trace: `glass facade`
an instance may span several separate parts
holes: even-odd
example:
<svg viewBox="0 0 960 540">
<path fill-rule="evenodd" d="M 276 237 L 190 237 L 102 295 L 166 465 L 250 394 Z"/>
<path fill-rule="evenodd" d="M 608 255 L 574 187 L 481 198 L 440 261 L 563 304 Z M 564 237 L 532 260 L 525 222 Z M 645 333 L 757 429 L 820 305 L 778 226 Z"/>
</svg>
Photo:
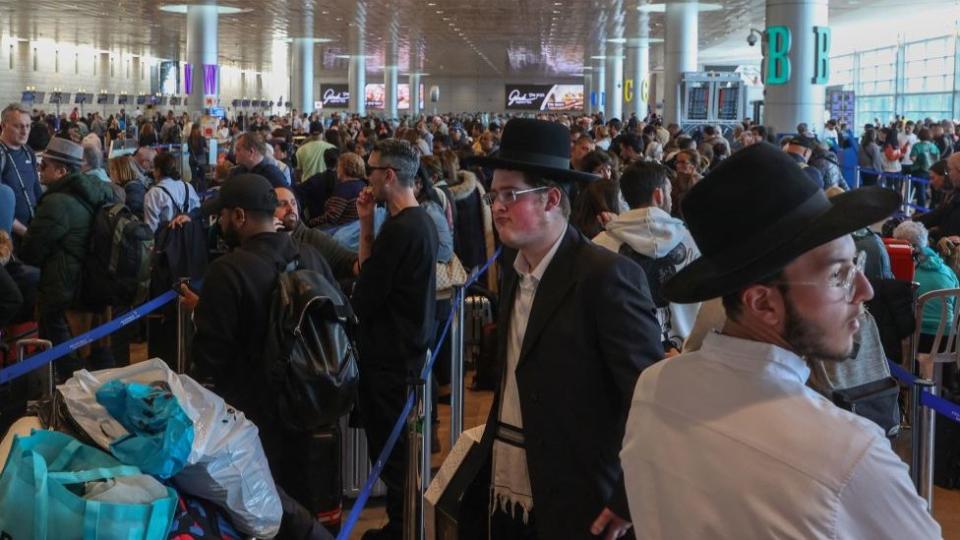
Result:
<svg viewBox="0 0 960 540">
<path fill-rule="evenodd" d="M 960 115 L 960 87 L 957 70 L 958 36 L 950 35 L 832 57 L 829 86 L 841 86 L 845 90 L 854 90 L 856 94 L 856 121 L 859 126 L 875 121 L 888 122 L 899 114 L 915 121 L 928 117 L 936 119 L 957 119 Z"/>
</svg>

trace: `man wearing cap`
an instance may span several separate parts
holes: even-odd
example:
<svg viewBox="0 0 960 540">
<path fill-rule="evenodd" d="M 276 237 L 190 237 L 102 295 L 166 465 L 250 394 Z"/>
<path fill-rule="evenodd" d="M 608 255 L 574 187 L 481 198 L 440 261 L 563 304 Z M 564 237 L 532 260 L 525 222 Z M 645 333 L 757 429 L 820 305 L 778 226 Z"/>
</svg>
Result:
<svg viewBox="0 0 960 540">
<path fill-rule="evenodd" d="M 594 244 L 567 223 L 570 207 L 560 182 L 593 181 L 598 176 L 569 169 L 570 150 L 569 133 L 562 125 L 534 119 L 514 119 L 506 124 L 498 157 L 478 159 L 480 165 L 494 168 L 492 188 L 485 198 L 504 246 L 502 296 L 498 316 L 497 357 L 504 367 L 478 455 L 488 462 L 472 488 L 494 498 L 488 505 L 476 504 L 476 511 L 490 510 L 481 523 L 489 526 L 490 538 L 618 538 L 629 533 L 630 519 L 618 456 L 627 406 L 638 373 L 663 357 L 659 328 L 644 272 L 633 262 Z"/>
<path fill-rule="evenodd" d="M 813 151 L 814 140 L 804 136 L 796 136 L 786 140 L 783 144 L 783 149 L 800 167 L 813 181 L 819 185 L 822 189 L 824 185 L 824 181 L 822 173 L 817 169 L 808 165 L 808 163 Z"/>
<path fill-rule="evenodd" d="M 872 186 L 828 198 L 790 159 L 774 147 L 761 143 L 735 153 L 695 186 L 683 202 L 684 216 L 703 255 L 667 281 L 663 292 L 672 302 L 687 303 L 722 297 L 727 320 L 720 332 L 707 335 L 699 351 L 683 354 L 644 371 L 636 386 L 621 453 L 631 512 L 639 537 L 659 539 L 738 538 L 819 538 L 922 539 L 940 537 L 940 531 L 911 482 L 906 468 L 876 423 L 839 408 L 806 385 L 811 371 L 806 359 L 841 362 L 851 356 L 864 304 L 874 293 L 863 273 L 863 255 L 857 253 L 850 233 L 887 217 L 900 206 L 897 193 Z M 743 209 L 734 220 L 726 209 L 735 206 Z"/>
<path fill-rule="evenodd" d="M 223 239 L 233 250 L 210 263 L 204 278 L 204 284 L 194 315 L 195 333 L 192 345 L 192 373 L 199 380 L 213 383 L 215 391 L 228 403 L 244 412 L 258 427 L 266 456 L 277 484 L 296 500 L 306 500 L 309 463 L 305 462 L 310 433 L 286 431 L 274 416 L 271 395 L 266 394 L 262 378 L 261 357 L 267 333 L 270 304 L 278 276 L 295 259 L 299 259 L 299 268 L 319 271 L 330 283 L 336 283 L 329 267 L 320 254 L 309 245 L 296 245 L 289 234 L 277 232 L 273 217 L 278 204 L 274 189 L 266 178 L 253 174 L 241 174 L 228 180 L 219 191 L 218 196 L 204 204 L 204 212 L 218 215 Z"/>
<path fill-rule="evenodd" d="M 47 190 L 39 199 L 34 217 L 30 224 L 18 253 L 24 261 L 41 269 L 38 293 L 38 324 L 40 337 L 59 345 L 73 337 L 64 311 L 72 308 L 79 292 L 78 287 L 95 211 L 103 205 L 115 201 L 110 184 L 80 172 L 84 164 L 84 151 L 80 145 L 63 138 L 53 138 L 41 156 L 40 179 Z M 63 380 L 80 367 L 79 358 L 74 352 L 56 362 L 57 378 Z"/>
</svg>

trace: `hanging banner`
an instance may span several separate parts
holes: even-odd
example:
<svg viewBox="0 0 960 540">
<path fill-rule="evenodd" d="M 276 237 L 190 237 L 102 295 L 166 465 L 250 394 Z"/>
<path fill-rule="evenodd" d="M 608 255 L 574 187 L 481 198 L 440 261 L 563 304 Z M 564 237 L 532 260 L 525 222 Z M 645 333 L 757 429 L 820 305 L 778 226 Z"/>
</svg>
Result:
<svg viewBox="0 0 960 540">
<path fill-rule="evenodd" d="M 350 94 L 348 84 L 321 84 L 320 91 L 321 101 L 316 102 L 321 106 L 315 108 L 330 109 L 344 109 L 349 108 Z"/>
<path fill-rule="evenodd" d="M 582 84 L 557 84 L 555 85 L 506 85 L 505 90 L 506 103 L 504 107 L 508 110 L 572 111 L 582 110 L 584 106 L 584 88 Z"/>
</svg>

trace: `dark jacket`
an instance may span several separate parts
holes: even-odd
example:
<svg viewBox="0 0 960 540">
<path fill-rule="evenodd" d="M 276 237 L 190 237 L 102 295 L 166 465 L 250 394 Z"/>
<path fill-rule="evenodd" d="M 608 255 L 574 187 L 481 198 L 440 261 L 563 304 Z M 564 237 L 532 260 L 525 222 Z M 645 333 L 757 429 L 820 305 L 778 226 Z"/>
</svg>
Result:
<svg viewBox="0 0 960 540">
<path fill-rule="evenodd" d="M 132 213 L 142 220 L 144 217 L 144 199 L 148 186 L 147 179 L 136 178 L 127 182 L 123 187 L 126 197 L 125 203 Z"/>
<path fill-rule="evenodd" d="M 623 519 L 630 519 L 619 456 L 626 418 L 639 372 L 663 357 L 660 329 L 643 270 L 635 263 L 590 242 L 572 227 L 568 227 L 563 241 L 540 281 L 530 314 L 516 371 L 538 538 L 591 539 L 590 525 L 606 506 Z M 498 360 L 503 364 L 518 278 L 512 265 L 517 253 L 511 250 L 503 254 L 502 300 L 499 305 L 497 347 Z M 498 390 L 481 443 L 482 454 L 490 458 L 501 397 Z"/>
<path fill-rule="evenodd" d="M 95 210 L 101 206 L 114 201 L 113 192 L 109 184 L 94 177 L 76 172 L 48 185 L 46 193 L 40 198 L 35 216 L 29 227 L 19 252 L 20 257 L 26 262 L 41 269 L 41 276 L 38 291 L 41 310 L 61 310 L 70 307 L 78 292 L 83 259 L 86 253 Z"/>
<path fill-rule="evenodd" d="M 923 223 L 929 229 L 931 239 L 934 243 L 944 236 L 960 235 L 960 196 L 948 196 L 946 200 L 937 208 L 930 212 L 915 216 L 913 220 Z"/>
<path fill-rule="evenodd" d="M 277 166 L 263 160 L 251 169 L 241 165 L 234 167 L 231 172 L 231 177 L 239 174 L 250 173 L 261 175 L 269 181 L 274 188 L 279 187 L 288 187 L 285 175 Z"/>
<path fill-rule="evenodd" d="M 329 169 L 321 173 L 316 174 L 307 179 L 294 187 L 294 191 L 302 210 L 302 215 L 303 219 L 308 220 L 320 217 L 324 212 L 325 203 L 332 193 L 337 182 L 336 171 Z"/>
<path fill-rule="evenodd" d="M 194 315 L 195 331 L 192 348 L 192 369 L 197 378 L 205 382 L 212 382 L 217 392 L 228 403 L 239 408 L 258 425 L 272 420 L 270 413 L 274 408 L 263 405 L 270 398 L 263 393 L 260 354 L 265 344 L 270 305 L 279 272 L 299 254 L 301 261 L 300 268 L 318 270 L 334 284 L 332 273 L 324 260 L 313 248 L 303 245 L 298 247 L 287 233 L 262 233 L 249 238 L 238 248 L 211 263 L 205 275 L 203 289 Z"/>
<path fill-rule="evenodd" d="M 23 296 L 17 283 L 4 266 L 0 266 L 0 327 L 5 326 L 13 321 L 19 313 L 24 300 Z"/>
<path fill-rule="evenodd" d="M 311 246 L 319 252 L 329 265 L 338 280 L 348 280 L 354 277 L 353 269 L 358 257 L 357 253 L 341 245 L 329 234 L 318 229 L 308 227 L 299 220 L 295 229 L 289 233 L 298 246 L 304 244 Z"/>
</svg>

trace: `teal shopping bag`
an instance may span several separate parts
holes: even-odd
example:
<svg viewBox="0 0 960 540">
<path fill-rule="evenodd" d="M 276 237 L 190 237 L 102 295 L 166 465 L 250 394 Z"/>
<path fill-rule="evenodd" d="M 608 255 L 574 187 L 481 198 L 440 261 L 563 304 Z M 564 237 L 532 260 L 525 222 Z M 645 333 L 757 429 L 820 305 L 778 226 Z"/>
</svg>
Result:
<svg viewBox="0 0 960 540">
<path fill-rule="evenodd" d="M 29 437 L 16 437 L 0 478 L 0 535 L 6 535 L 13 540 L 93 540 L 97 539 L 164 540 L 176 509 L 177 495 L 173 489 L 167 488 L 167 496 L 145 504 L 130 504 L 94 501 L 83 498 L 85 483 L 143 474 L 137 467 L 121 465 L 115 458 L 59 432 L 34 430 Z"/>
</svg>

